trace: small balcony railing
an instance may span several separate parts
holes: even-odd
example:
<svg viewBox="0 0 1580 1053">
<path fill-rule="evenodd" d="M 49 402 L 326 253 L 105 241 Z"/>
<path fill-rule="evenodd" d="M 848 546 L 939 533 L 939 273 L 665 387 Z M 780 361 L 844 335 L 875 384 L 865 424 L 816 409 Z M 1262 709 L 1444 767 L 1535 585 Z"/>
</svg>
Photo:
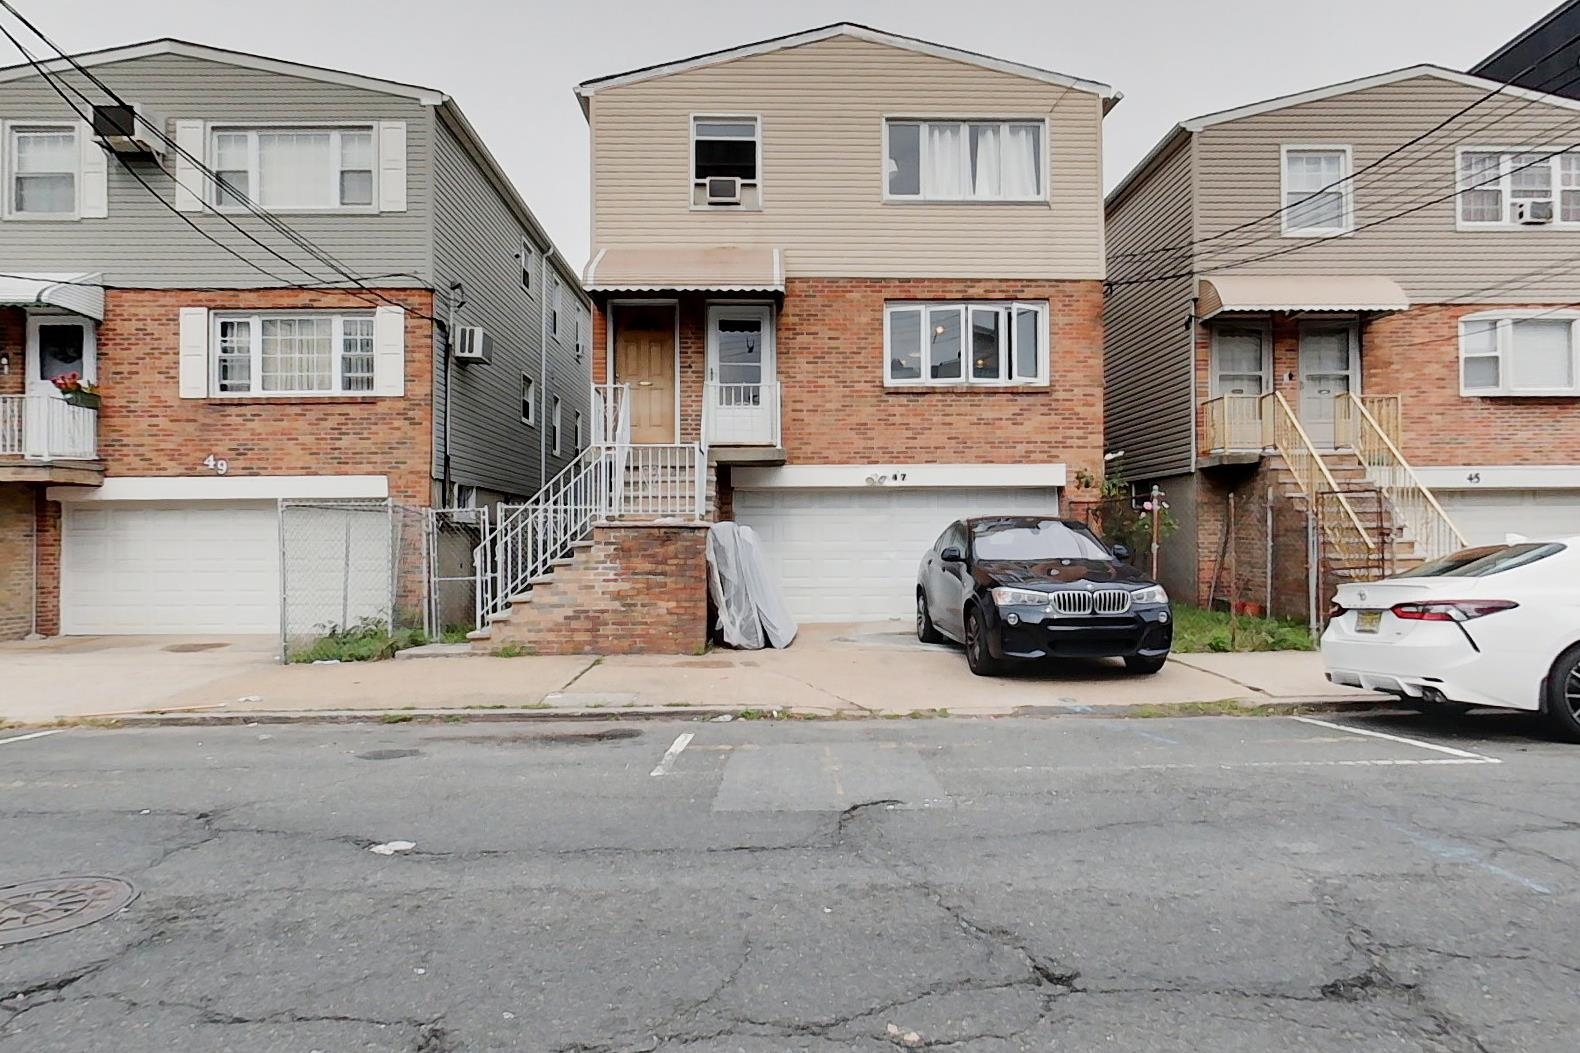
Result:
<svg viewBox="0 0 1580 1053">
<path fill-rule="evenodd" d="M 54 395 L 0 395 L 0 457 L 19 458 L 38 461 L 61 460 L 94 460 L 98 456 L 96 438 L 98 413 L 94 410 L 72 405 Z"/>
<path fill-rule="evenodd" d="M 779 446 L 781 442 L 780 385 L 776 382 L 757 384 L 730 384 L 710 382 L 704 385 L 703 432 L 705 446 Z"/>
<path fill-rule="evenodd" d="M 1213 453 L 1259 451 L 1268 445 L 1262 415 L 1262 395 L 1224 395 L 1207 401 L 1204 405 L 1203 443 L 1207 451 Z"/>
</svg>

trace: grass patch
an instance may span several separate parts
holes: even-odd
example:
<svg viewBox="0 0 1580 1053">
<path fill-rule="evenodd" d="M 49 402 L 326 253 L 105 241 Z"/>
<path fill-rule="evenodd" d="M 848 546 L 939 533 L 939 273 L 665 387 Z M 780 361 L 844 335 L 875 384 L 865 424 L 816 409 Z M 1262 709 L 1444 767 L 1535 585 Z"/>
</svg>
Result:
<svg viewBox="0 0 1580 1053">
<path fill-rule="evenodd" d="M 1306 625 L 1296 620 L 1246 616 L 1241 614 L 1237 619 L 1235 638 L 1231 647 L 1230 620 L 1228 613 L 1177 605 L 1174 609 L 1173 651 L 1180 654 L 1240 651 L 1312 651 L 1316 649 Z"/>
<path fill-rule="evenodd" d="M 932 709 L 918 709 L 910 711 L 906 716 L 909 719 L 917 720 L 920 719 L 933 719 L 947 717 L 950 712 L 944 708 L 934 708 Z"/>
<path fill-rule="evenodd" d="M 474 629 L 469 625 L 452 625 L 443 629 L 440 636 L 440 642 L 448 644 L 459 644 L 468 642 L 467 636 Z"/>
<path fill-rule="evenodd" d="M 392 658 L 397 651 L 427 643 L 426 638 L 420 630 L 412 629 L 397 630 L 392 633 L 382 622 L 364 622 L 349 629 L 334 628 L 307 647 L 290 655 L 292 663 L 304 664 L 322 661 L 356 662 L 377 661 Z"/>
<path fill-rule="evenodd" d="M 414 715 L 409 713 L 386 713 L 381 717 L 381 722 L 387 724 L 405 723 L 414 721 Z"/>
<path fill-rule="evenodd" d="M 535 655 L 534 649 L 525 645 L 514 643 L 508 643 L 490 651 L 491 656 L 502 658 L 512 658 Z"/>
</svg>

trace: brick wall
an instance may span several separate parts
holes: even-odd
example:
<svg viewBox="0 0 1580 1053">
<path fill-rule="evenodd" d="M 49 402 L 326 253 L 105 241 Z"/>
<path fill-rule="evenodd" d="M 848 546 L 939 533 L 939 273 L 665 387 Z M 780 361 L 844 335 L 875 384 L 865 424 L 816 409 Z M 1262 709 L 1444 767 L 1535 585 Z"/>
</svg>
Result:
<svg viewBox="0 0 1580 1053">
<path fill-rule="evenodd" d="M 892 461 L 919 463 L 990 463 L 1059 462 L 1100 473 L 1102 466 L 1102 288 L 1097 281 L 791 278 L 777 315 L 777 375 L 783 389 L 782 436 L 789 464 L 866 463 Z M 1041 301 L 1049 303 L 1051 384 L 1041 387 L 885 388 L 884 383 L 884 305 L 889 300 L 959 300 L 963 299 Z M 698 438 L 706 356 L 706 297 L 688 294 L 680 303 L 682 436 L 685 442 Z M 606 312 L 599 309 L 594 318 L 594 347 L 606 346 Z M 604 382 L 607 371 L 605 356 L 594 355 L 594 381 Z"/>
<path fill-rule="evenodd" d="M 29 633 L 32 629 L 34 560 L 33 549 L 36 509 L 36 489 L 31 484 L 0 484 L 0 640 L 16 640 Z"/>
<path fill-rule="evenodd" d="M 7 356 L 9 364 L 7 370 L 0 374 L 0 395 L 23 394 L 26 375 L 26 354 L 25 350 L 26 314 L 22 308 L 0 307 L 0 354 Z"/>
<path fill-rule="evenodd" d="M 487 651 L 514 644 L 537 654 L 572 654 L 699 653 L 707 641 L 706 524 L 596 526 L 590 547 L 578 549 L 571 565 L 556 568 L 550 582 L 533 588 L 531 601 L 511 607 L 510 619 L 492 624 L 490 640 L 476 646 Z"/>
<path fill-rule="evenodd" d="M 424 290 L 390 289 L 379 292 L 407 308 L 405 397 L 352 397 L 183 399 L 179 395 L 179 309 L 184 306 L 217 309 L 315 309 L 372 310 L 366 297 L 337 290 L 168 291 L 107 290 L 106 317 L 98 332 L 98 376 L 104 398 L 98 440 L 108 476 L 187 476 L 208 474 L 200 462 L 211 453 L 228 461 L 230 476 L 387 474 L 392 498 L 401 503 L 427 505 L 430 499 L 433 353 L 431 323 L 422 316 L 433 313 L 432 294 Z"/>
</svg>

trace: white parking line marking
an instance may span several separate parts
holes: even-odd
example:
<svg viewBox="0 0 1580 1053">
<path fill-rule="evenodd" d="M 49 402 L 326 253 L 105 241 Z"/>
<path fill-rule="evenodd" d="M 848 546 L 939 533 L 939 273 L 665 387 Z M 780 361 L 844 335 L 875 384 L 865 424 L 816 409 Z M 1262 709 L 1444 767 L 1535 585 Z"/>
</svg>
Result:
<svg viewBox="0 0 1580 1053">
<path fill-rule="evenodd" d="M 1291 719 L 1307 724 L 1345 732 L 1356 735 L 1386 740 L 1423 749 L 1442 753 L 1469 761 L 1494 764 L 1501 763 L 1501 759 L 1438 744 L 1363 728 L 1345 725 L 1310 717 L 1295 716 Z"/>
<path fill-rule="evenodd" d="M 65 729 L 51 729 L 12 737 L 4 739 L 0 739 L 0 745 L 29 740 L 61 733 Z"/>
<path fill-rule="evenodd" d="M 683 733 L 677 737 L 665 753 L 657 766 L 650 772 L 650 776 L 658 777 L 667 774 L 680 754 L 694 738 L 693 733 Z"/>
</svg>

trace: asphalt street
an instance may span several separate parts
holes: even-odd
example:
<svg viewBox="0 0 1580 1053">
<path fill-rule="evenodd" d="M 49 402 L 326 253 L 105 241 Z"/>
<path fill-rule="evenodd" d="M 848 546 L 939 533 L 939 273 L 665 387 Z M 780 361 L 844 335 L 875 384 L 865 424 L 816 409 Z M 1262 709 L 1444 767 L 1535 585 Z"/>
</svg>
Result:
<svg viewBox="0 0 1580 1053">
<path fill-rule="evenodd" d="M 1408 717 L 822 721 L 301 726 L 68 731 L 31 738 L 0 731 L 0 886 L 81 875 L 125 878 L 138 894 L 120 913 L 73 930 L 0 947 L 0 1053 L 523 1052 L 962 1050 L 1572 1052 L 1580 1032 L 1580 749 L 1543 741 L 1533 720 L 1479 713 L 1448 723 Z"/>
</svg>

